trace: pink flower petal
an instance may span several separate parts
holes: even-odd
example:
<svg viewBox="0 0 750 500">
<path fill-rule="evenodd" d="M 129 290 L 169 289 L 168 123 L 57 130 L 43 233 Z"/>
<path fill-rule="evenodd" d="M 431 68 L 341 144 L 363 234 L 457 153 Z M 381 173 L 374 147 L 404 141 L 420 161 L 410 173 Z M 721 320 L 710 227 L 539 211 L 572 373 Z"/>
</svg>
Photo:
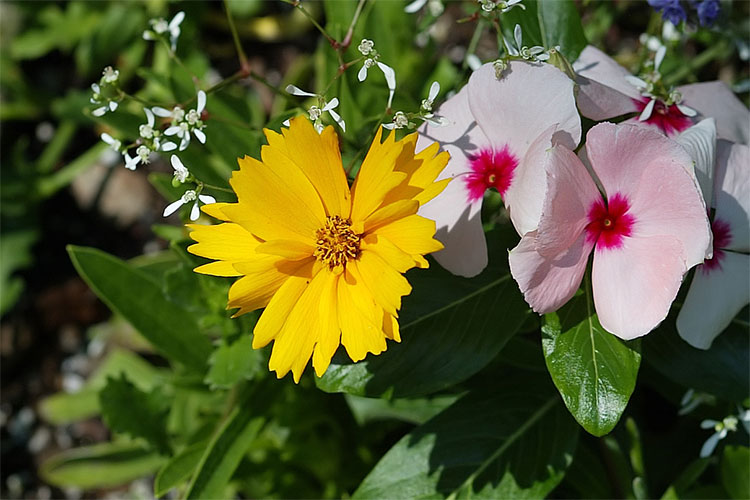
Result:
<svg viewBox="0 0 750 500">
<path fill-rule="evenodd" d="M 732 241 L 725 247 L 728 249 L 748 253 L 750 248 L 750 147 L 739 144 L 734 144 L 721 140 L 717 143 L 717 160 L 714 184 L 715 188 L 714 197 L 716 209 L 716 217 L 728 222 Z"/>
<path fill-rule="evenodd" d="M 706 206 L 711 206 L 711 202 L 713 194 L 713 172 L 716 161 L 716 127 L 714 118 L 707 118 L 676 136 L 675 140 L 687 150 L 694 162 L 694 175 L 700 187 Z"/>
<path fill-rule="evenodd" d="M 535 247 L 537 242 L 537 232 L 533 231 L 524 235 L 519 244 L 509 253 L 509 260 L 511 272 L 526 300 L 533 310 L 541 314 L 555 311 L 567 302 L 575 293 L 579 286 L 583 276 L 593 244 L 587 240 L 582 231 L 569 248 L 563 249 L 559 254 L 546 257 L 539 254 Z"/>
<path fill-rule="evenodd" d="M 465 185 L 460 177 L 448 184 L 442 193 L 419 209 L 418 214 L 422 216 L 436 221 L 436 239 L 442 242 L 445 248 L 433 254 L 438 263 L 452 273 L 460 276 L 469 277 L 477 275 L 486 267 L 488 262 L 486 242 L 481 220 L 481 200 L 471 204 L 467 203 L 467 193 Z"/>
<path fill-rule="evenodd" d="M 536 250 L 542 255 L 549 256 L 556 255 L 573 244 L 581 235 L 589 222 L 588 215 L 592 204 L 603 201 L 601 195 L 587 170 L 575 153 L 564 147 L 558 145 L 548 153 L 548 165 L 546 173 L 548 186 L 539 227 Z"/>
<path fill-rule="evenodd" d="M 609 197 L 618 194 L 625 197 L 630 206 L 630 212 L 635 218 L 633 236 L 671 235 L 676 238 L 684 248 L 687 269 L 701 263 L 710 252 L 711 236 L 707 212 L 696 181 L 691 175 L 692 159 L 680 145 L 654 131 L 634 125 L 616 125 L 609 123 L 602 123 L 592 128 L 587 135 L 587 154 L 594 170 Z"/>
<path fill-rule="evenodd" d="M 705 117 L 712 117 L 716 119 L 718 137 L 747 145 L 750 141 L 750 112 L 725 83 L 718 81 L 685 85 L 677 88 L 683 95 L 683 104 L 697 111 Z"/>
<path fill-rule="evenodd" d="M 601 324 L 606 330 L 619 337 L 628 340 L 647 334 L 666 318 L 670 307 L 679 289 L 683 275 L 686 271 L 684 250 L 679 240 L 671 236 L 660 236 L 634 237 L 623 238 L 622 245 L 619 249 L 596 249 L 594 255 L 592 282 L 595 307 Z"/>
<path fill-rule="evenodd" d="M 515 156 L 522 159 L 532 142 L 553 124 L 558 124 L 560 142 L 571 149 L 575 148 L 580 140 L 581 127 L 573 93 L 574 83 L 564 74 L 552 65 L 544 64 L 533 64 L 521 61 L 512 61 L 500 80 L 496 78 L 493 63 L 485 64 L 473 73 L 468 83 L 468 99 L 471 112 L 494 148 L 501 148 L 507 144 Z"/>
<path fill-rule="evenodd" d="M 696 348 L 709 349 L 713 341 L 730 323 L 742 308 L 750 302 L 750 287 L 748 287 L 748 276 L 750 276 L 750 256 L 726 251 L 725 256 L 721 263 L 721 267 L 708 271 L 701 265 L 696 270 L 692 282 L 676 322 L 678 332 L 683 339 Z"/>
<path fill-rule="evenodd" d="M 579 84 L 578 105 L 582 115 L 598 121 L 633 112 L 637 110 L 633 100 L 642 98 L 640 92 L 624 78 L 631 74 L 611 58 L 598 49 L 592 46 L 587 46 L 581 53 L 578 60 L 572 65 L 578 76 L 575 82 Z"/>
</svg>

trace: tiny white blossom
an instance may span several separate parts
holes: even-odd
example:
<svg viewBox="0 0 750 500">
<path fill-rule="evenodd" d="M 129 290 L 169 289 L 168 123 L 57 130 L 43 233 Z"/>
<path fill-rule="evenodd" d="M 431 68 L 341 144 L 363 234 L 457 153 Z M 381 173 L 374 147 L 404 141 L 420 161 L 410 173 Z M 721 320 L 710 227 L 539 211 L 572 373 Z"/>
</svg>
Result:
<svg viewBox="0 0 750 500">
<path fill-rule="evenodd" d="M 155 134 L 154 128 L 155 122 L 154 114 L 148 108 L 144 108 L 143 110 L 147 117 L 147 123 L 139 126 L 139 134 L 142 138 L 149 139 L 153 138 Z"/>
<path fill-rule="evenodd" d="M 388 124 L 384 124 L 383 127 L 390 130 L 395 129 L 402 129 L 409 126 L 409 121 L 407 116 L 401 111 L 397 111 L 394 115 L 392 122 Z"/>
<path fill-rule="evenodd" d="M 285 87 L 286 92 L 292 95 L 299 96 L 312 97 L 316 97 L 317 95 L 318 94 L 311 93 L 303 90 L 293 85 L 287 85 L 286 89 Z"/>
<path fill-rule="evenodd" d="M 407 13 L 414 13 L 418 11 L 426 4 L 428 0 L 416 0 L 408 4 L 403 10 Z"/>
<path fill-rule="evenodd" d="M 478 69 L 482 66 L 482 62 L 476 54 L 471 53 L 466 56 L 466 62 L 468 66 L 472 71 L 476 71 Z"/>
<path fill-rule="evenodd" d="M 495 74 L 496 79 L 500 80 L 503 76 L 503 72 L 507 69 L 508 65 L 503 59 L 498 59 L 493 62 L 493 66 Z"/>
<path fill-rule="evenodd" d="M 440 84 L 435 80 L 431 85 L 427 98 L 422 100 L 421 107 L 424 111 L 432 111 L 433 104 L 435 99 L 439 93 L 440 89 Z"/>
<path fill-rule="evenodd" d="M 372 51 L 374 46 L 374 42 L 372 40 L 364 39 L 359 43 L 358 50 L 363 56 L 369 56 Z"/>
<path fill-rule="evenodd" d="M 682 415 L 688 414 L 700 405 L 704 403 L 713 405 L 716 401 L 715 397 L 707 393 L 703 393 L 697 392 L 693 389 L 689 389 L 683 396 L 681 400 L 681 407 L 677 414 Z"/>
<path fill-rule="evenodd" d="M 497 5 L 494 0 L 478 0 L 481 6 L 482 10 L 486 12 L 490 12 L 495 9 L 496 5 Z"/>
<path fill-rule="evenodd" d="M 206 140 L 206 136 L 203 131 L 204 125 L 201 118 L 206 102 L 206 95 L 203 90 L 199 90 L 197 94 L 197 105 L 195 109 L 189 110 L 185 115 L 179 107 L 174 108 L 170 114 L 173 118 L 173 125 L 166 129 L 163 133 L 167 136 L 175 135 L 181 139 L 179 147 L 180 151 L 184 150 L 188 147 L 191 137 L 191 132 L 201 143 L 205 144 Z M 154 108 L 154 112 L 161 115 L 168 111 L 163 108 Z M 174 119 L 175 116 L 180 116 L 179 120 Z"/>
<path fill-rule="evenodd" d="M 509 11 L 515 7 L 519 7 L 524 10 L 527 8 L 522 4 L 522 0 L 509 0 L 507 1 L 500 1 L 496 7 L 500 9 L 501 13 L 505 13 Z"/>
<path fill-rule="evenodd" d="M 321 119 L 323 113 L 328 112 L 333 120 L 341 127 L 342 131 L 346 132 L 346 126 L 345 122 L 338 113 L 334 110 L 339 104 L 338 98 L 334 97 L 328 102 L 320 95 L 305 91 L 293 85 L 288 85 L 285 90 L 289 93 L 296 96 L 317 97 L 318 101 L 318 105 L 311 106 L 308 110 L 309 119 L 313 124 L 316 130 L 320 133 L 325 129 Z M 285 120 L 282 125 L 289 126 L 290 120 Z"/>
<path fill-rule="evenodd" d="M 308 112 L 310 120 L 314 122 L 315 121 L 319 119 L 322 113 L 321 109 L 317 106 L 314 105 L 309 108 Z"/>
<path fill-rule="evenodd" d="M 185 17 L 185 13 L 180 10 L 172 19 L 169 23 L 163 18 L 150 19 L 151 30 L 145 30 L 142 35 L 145 40 L 154 40 L 161 36 L 169 33 L 170 46 L 173 53 L 176 49 L 176 45 L 181 32 L 180 25 Z"/>
<path fill-rule="evenodd" d="M 700 453 L 700 458 L 706 458 L 712 454 L 718 443 L 718 442 L 726 437 L 730 431 L 735 433 L 739 421 L 737 417 L 732 415 L 725 418 L 720 422 L 713 420 L 705 420 L 701 422 L 700 427 L 704 429 L 708 429 L 713 428 L 716 432 L 708 438 L 702 447 Z"/>
<path fill-rule="evenodd" d="M 120 140 L 115 139 L 107 133 L 102 133 L 100 137 L 106 143 L 115 151 L 120 152 L 122 145 Z"/>
<path fill-rule="evenodd" d="M 168 205 L 163 212 L 163 216 L 167 217 L 174 213 L 183 205 L 194 202 L 190 214 L 190 219 L 194 221 L 198 219 L 200 215 L 199 205 L 199 201 L 205 204 L 209 204 L 216 203 L 216 201 L 213 197 L 206 195 L 199 195 L 193 190 L 187 190 L 181 197 L 180 199 Z"/>
<path fill-rule="evenodd" d="M 103 74 L 102 78 L 104 82 L 109 83 L 113 83 L 117 81 L 119 77 L 119 70 L 114 70 L 111 66 L 107 66 L 103 71 Z"/>
<path fill-rule="evenodd" d="M 177 155 L 172 155 L 170 159 L 171 164 L 174 170 L 174 179 L 181 183 L 185 182 L 190 174 L 188 169 L 184 165 Z"/>
</svg>

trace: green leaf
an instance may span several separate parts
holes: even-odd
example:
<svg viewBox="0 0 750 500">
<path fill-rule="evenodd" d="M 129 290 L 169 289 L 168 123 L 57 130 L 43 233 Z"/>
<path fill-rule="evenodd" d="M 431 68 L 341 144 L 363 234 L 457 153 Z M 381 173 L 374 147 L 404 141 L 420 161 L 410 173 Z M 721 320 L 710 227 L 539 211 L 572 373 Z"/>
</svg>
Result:
<svg viewBox="0 0 750 500">
<path fill-rule="evenodd" d="M 376 420 L 395 419 L 414 424 L 422 424 L 439 413 L 452 404 L 458 399 L 459 395 L 444 395 L 428 398 L 400 398 L 393 400 L 360 397 L 347 394 L 345 399 L 357 423 L 362 426 Z"/>
<path fill-rule="evenodd" d="M 2 297 L 0 301 L 0 315 L 5 314 L 17 301 L 25 285 L 21 277 L 11 277 L 15 271 L 22 269 L 31 265 L 33 261 L 31 248 L 38 238 L 38 233 L 34 228 L 9 232 L 3 232 L 0 241 L 0 290 L 2 290 Z"/>
<path fill-rule="evenodd" d="M 271 394 L 258 394 L 254 391 L 246 391 L 244 397 L 239 398 L 238 402 L 217 430 L 202 456 L 199 464 L 189 486 L 185 497 L 189 499 L 214 498 L 224 498 L 224 490 L 239 463 L 265 422 L 264 418 L 257 416 L 258 405 L 266 405 Z"/>
<path fill-rule="evenodd" d="M 742 402 L 750 393 L 750 379 L 747 375 L 750 371 L 750 339 L 748 335 L 746 323 L 734 322 L 720 335 L 716 338 L 709 350 L 703 350 L 692 347 L 677 334 L 674 315 L 670 315 L 659 328 L 645 337 L 643 343 L 644 359 L 658 371 L 670 379 L 686 388 L 692 388 L 700 392 L 706 392 L 734 402 Z"/>
<path fill-rule="evenodd" d="M 594 312 L 588 285 L 585 292 L 578 295 L 557 312 L 545 315 L 542 344 L 548 370 L 567 407 L 582 427 L 595 436 L 601 436 L 611 431 L 619 420 L 634 389 L 641 359 L 637 342 L 625 342 L 604 330 Z"/>
<path fill-rule="evenodd" d="M 725 446 L 721 463 L 721 479 L 723 485 L 732 498 L 737 500 L 750 498 L 750 448 L 743 446 Z"/>
<path fill-rule="evenodd" d="M 537 15 L 543 42 L 545 47 L 550 48 L 560 46 L 562 53 L 570 63 L 575 61 L 587 44 L 580 16 L 573 0 L 537 0 Z"/>
<path fill-rule="evenodd" d="M 525 376 L 524 382 L 506 380 L 490 389 L 469 394 L 438 415 L 403 438 L 387 452 L 354 493 L 353 498 L 462 498 L 476 496 L 487 498 L 543 498 L 561 481 L 573 455 L 577 439 L 577 426 L 567 413 L 549 383 L 541 377 Z"/>
<path fill-rule="evenodd" d="M 210 368 L 205 381 L 212 388 L 229 388 L 241 380 L 250 380 L 263 370 L 262 364 L 263 360 L 261 352 L 252 348 L 252 336 L 244 335 L 230 344 L 226 339 L 222 340 L 220 345 L 212 354 L 209 360 Z"/>
<path fill-rule="evenodd" d="M 528 309 L 508 271 L 506 250 L 512 247 L 517 236 L 508 231 L 488 233 L 490 265 L 479 277 L 468 279 L 454 276 L 433 262 L 429 270 L 416 270 L 406 275 L 413 287 L 412 295 L 404 298 L 400 320 L 402 343 L 389 343 L 387 352 L 355 364 L 347 363 L 346 357 L 337 355 L 323 377 L 317 380 L 318 387 L 328 392 L 345 392 L 356 395 L 378 397 L 387 393 L 397 397 L 413 397 L 425 395 L 451 386 L 472 376 L 493 360 L 506 343 L 516 332 L 527 315 Z"/>
<path fill-rule="evenodd" d="M 162 292 L 160 284 L 154 281 L 150 277 L 119 259 L 96 249 L 69 245 L 68 251 L 77 270 L 92 289 L 108 306 L 126 319 L 165 356 L 203 373 L 206 368 L 207 361 L 212 349 L 210 342 L 197 328 L 197 320 L 187 311 L 166 299 Z"/>
<path fill-rule="evenodd" d="M 44 481 L 58 487 L 76 487 L 86 489 L 115 487 L 152 473 L 166 460 L 157 454 L 133 443 L 105 443 L 96 445 L 67 450 L 51 457 L 41 464 L 39 472 Z"/>
<path fill-rule="evenodd" d="M 137 355 L 127 350 L 115 349 L 110 352 L 86 383 L 82 390 L 76 393 L 59 392 L 42 400 L 39 405 L 40 415 L 47 421 L 56 425 L 61 425 L 97 415 L 100 410 L 98 392 L 106 383 L 108 377 L 124 374 L 130 379 L 141 389 L 147 391 L 159 384 L 163 377 L 162 371 L 154 367 Z"/>
<path fill-rule="evenodd" d="M 188 479 L 198 464 L 207 446 L 207 442 L 198 442 L 186 448 L 172 458 L 160 469 L 155 478 L 154 485 L 154 496 L 159 497 L 164 495 L 171 489 Z"/>
<path fill-rule="evenodd" d="M 167 404 L 161 392 L 157 389 L 150 392 L 141 391 L 122 374 L 119 378 L 109 378 L 106 385 L 99 393 L 99 400 L 103 418 L 112 432 L 126 434 L 133 438 L 143 438 L 159 452 L 165 455 L 169 454 L 171 450 L 166 430 Z"/>
</svg>

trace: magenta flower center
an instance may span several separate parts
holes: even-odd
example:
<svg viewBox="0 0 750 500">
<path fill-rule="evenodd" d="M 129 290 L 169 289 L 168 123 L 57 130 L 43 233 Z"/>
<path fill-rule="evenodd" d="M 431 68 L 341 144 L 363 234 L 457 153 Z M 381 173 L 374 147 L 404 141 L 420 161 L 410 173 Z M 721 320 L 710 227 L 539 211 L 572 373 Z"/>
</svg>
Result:
<svg viewBox="0 0 750 500">
<path fill-rule="evenodd" d="M 729 224 L 725 221 L 716 217 L 712 223 L 713 243 L 713 257 L 705 261 L 701 268 L 705 274 L 717 269 L 721 269 L 721 261 L 724 259 L 725 255 L 724 249 L 728 247 L 732 240 L 731 230 Z"/>
<path fill-rule="evenodd" d="M 484 148 L 479 153 L 472 155 L 469 159 L 470 173 L 464 178 L 469 194 L 469 202 L 473 202 L 482 198 L 486 190 L 494 187 L 502 197 L 512 182 L 514 172 L 518 164 L 518 159 L 510 150 L 507 144 L 500 149 Z"/>
<path fill-rule="evenodd" d="M 632 229 L 635 219 L 633 215 L 628 213 L 630 207 L 627 198 L 619 193 L 617 193 L 606 202 L 602 199 L 598 200 L 591 205 L 588 214 L 588 222 L 586 229 L 587 240 L 594 243 L 598 250 L 618 248 L 622 246 L 624 238 L 631 235 Z"/>
<path fill-rule="evenodd" d="M 661 100 L 656 100 L 653 110 L 650 117 L 644 122 L 659 128 L 665 135 L 670 136 L 680 132 L 690 127 L 693 123 L 691 119 L 680 111 L 676 104 L 668 106 Z M 632 99 L 638 109 L 638 112 L 642 112 L 651 99 L 644 96 L 642 99 Z"/>
</svg>

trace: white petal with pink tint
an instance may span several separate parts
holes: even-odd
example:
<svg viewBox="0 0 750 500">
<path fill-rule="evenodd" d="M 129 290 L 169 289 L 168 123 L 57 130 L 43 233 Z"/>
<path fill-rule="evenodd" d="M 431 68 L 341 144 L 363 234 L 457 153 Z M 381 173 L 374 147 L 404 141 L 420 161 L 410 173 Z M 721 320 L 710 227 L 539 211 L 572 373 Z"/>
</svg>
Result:
<svg viewBox="0 0 750 500">
<path fill-rule="evenodd" d="M 487 265 L 488 261 L 486 241 L 481 220 L 481 212 L 482 200 L 469 204 L 467 200 L 468 195 L 462 178 L 460 177 L 449 183 L 441 194 L 420 208 L 418 214 L 422 216 L 436 221 L 436 233 L 435 238 L 443 243 L 445 248 L 433 254 L 436 260 L 446 269 L 457 276 L 472 277 L 480 273 Z"/>
<path fill-rule="evenodd" d="M 711 202 L 713 191 L 713 171 L 716 161 L 716 127 L 714 118 L 707 118 L 677 135 L 674 139 L 687 150 L 694 162 L 694 175 L 700 187 L 704 200 L 706 206 L 711 206 Z"/>
<path fill-rule="evenodd" d="M 539 226 L 536 249 L 541 255 L 550 256 L 558 254 L 573 243 L 586 228 L 589 212 L 594 203 L 601 200 L 601 195 L 587 170 L 576 154 L 561 145 L 552 149 L 548 155 L 547 182 L 547 192 L 544 202 L 543 214 Z"/>
<path fill-rule="evenodd" d="M 726 251 L 719 267 L 707 271 L 701 266 L 696 269 L 690 288 L 677 319 L 677 330 L 681 337 L 694 347 L 702 349 L 709 349 L 713 341 L 730 323 L 743 307 L 750 302 L 750 288 L 747 283 L 750 275 L 750 255 Z"/>
<path fill-rule="evenodd" d="M 572 65 L 578 76 L 576 80 L 579 86 L 578 99 L 578 105 L 582 115 L 598 121 L 637 111 L 633 99 L 641 99 L 641 93 L 625 79 L 631 74 L 611 58 L 598 49 L 592 46 L 587 46 L 581 53 L 578 60 Z"/>
<path fill-rule="evenodd" d="M 602 326 L 611 333 L 623 339 L 628 340 L 647 334 L 665 319 L 680 286 L 683 275 L 686 271 L 684 254 L 681 243 L 673 236 L 652 236 L 648 237 L 624 237 L 622 247 L 615 249 L 594 250 L 592 281 L 595 308 Z"/>
<path fill-rule="evenodd" d="M 728 222 L 731 234 L 731 241 L 725 248 L 746 253 L 750 252 L 750 147 L 739 144 L 732 144 L 725 141 L 719 141 L 718 146 L 715 184 L 714 203 L 716 210 L 716 217 Z"/>
<path fill-rule="evenodd" d="M 746 144 L 750 141 L 750 112 L 725 83 L 718 81 L 704 82 L 686 85 L 676 88 L 683 96 L 682 103 L 692 108 L 705 117 L 712 117 L 716 119 L 716 124 L 718 137 L 739 143 Z"/>
<path fill-rule="evenodd" d="M 592 247 L 591 243 L 586 241 L 585 233 L 580 233 L 577 238 L 570 247 L 564 249 L 557 255 L 546 257 L 539 254 L 535 248 L 536 244 L 537 232 L 533 231 L 524 235 L 521 241 L 509 254 L 509 260 L 511 272 L 526 300 L 535 312 L 542 314 L 554 311 L 563 305 L 574 295 L 580 284 L 585 270 Z"/>
<path fill-rule="evenodd" d="M 533 141 L 553 124 L 558 124 L 559 135 L 557 140 L 571 149 L 575 149 L 580 140 L 581 127 L 573 92 L 574 82 L 552 65 L 512 61 L 500 79 L 496 78 L 495 69 L 492 63 L 485 64 L 473 73 L 468 84 L 468 99 L 471 112 L 493 147 L 500 148 L 507 144 L 515 156 L 522 158 Z"/>
<path fill-rule="evenodd" d="M 656 132 L 635 125 L 602 123 L 592 128 L 587 135 L 587 155 L 609 198 L 618 193 L 626 197 L 630 206 L 630 212 L 635 218 L 632 235 L 646 236 L 669 235 L 676 237 L 683 247 L 687 269 L 702 262 L 711 252 L 711 234 L 706 208 L 696 181 L 691 174 L 693 160 L 680 145 Z"/>
</svg>

